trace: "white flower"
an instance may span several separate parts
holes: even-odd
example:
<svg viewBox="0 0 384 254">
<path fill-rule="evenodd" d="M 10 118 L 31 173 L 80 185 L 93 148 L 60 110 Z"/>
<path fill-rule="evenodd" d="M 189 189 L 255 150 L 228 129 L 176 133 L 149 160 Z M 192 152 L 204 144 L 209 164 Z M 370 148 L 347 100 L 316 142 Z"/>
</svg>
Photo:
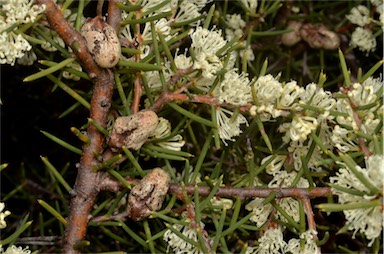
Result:
<svg viewBox="0 0 384 254">
<path fill-rule="evenodd" d="M 65 47 L 65 43 L 61 37 L 54 31 L 46 27 L 44 27 L 41 29 L 45 31 L 45 34 L 48 34 L 52 40 L 62 47 Z M 40 46 L 45 50 L 50 52 L 54 52 L 57 51 L 57 48 L 47 41 L 45 41 L 45 43 Z M 46 40 L 45 39 L 39 36 L 42 40 Z"/>
<path fill-rule="evenodd" d="M 0 203 L 0 229 L 2 229 L 6 227 L 7 225 L 6 221 L 4 219 L 12 213 L 9 211 L 8 210 L 3 212 L 3 211 L 5 207 L 5 203 L 1 202 Z"/>
<path fill-rule="evenodd" d="M 240 114 L 239 113 L 235 119 L 232 119 L 233 114 L 234 113 L 226 109 L 219 107 L 216 110 L 216 120 L 219 126 L 219 136 L 226 145 L 228 144 L 224 141 L 227 140 L 234 141 L 233 137 L 236 136 L 240 135 L 242 132 L 240 128 L 240 125 L 245 123 L 248 127 L 248 123 L 246 119 L 243 115 Z"/>
<path fill-rule="evenodd" d="M 154 23 L 156 33 L 160 33 L 165 37 L 163 38 L 167 41 L 172 38 L 172 36 L 178 35 L 175 33 L 171 36 L 170 34 L 171 28 L 168 20 L 164 18 L 161 19 L 157 20 Z M 146 23 L 143 31 L 142 34 L 143 41 L 151 41 L 152 39 L 151 25 L 150 23 Z"/>
<path fill-rule="evenodd" d="M 372 91 L 372 92 L 376 94 L 377 90 L 378 92 L 380 88 L 383 87 L 384 84 L 382 78 L 377 78 L 369 77 L 363 82 L 362 86 L 367 87 L 371 87 Z M 380 96 L 383 95 L 382 93 Z"/>
<path fill-rule="evenodd" d="M 214 78 L 216 73 L 223 68 L 223 64 L 220 59 L 216 54 L 212 53 L 201 53 L 195 58 L 197 58 L 193 66 L 196 69 L 201 69 L 202 71 L 202 76 L 206 78 L 210 79 Z"/>
<path fill-rule="evenodd" d="M 376 41 L 373 35 L 371 30 L 362 28 L 361 27 L 357 27 L 353 33 L 351 38 L 350 45 L 353 47 L 359 47 L 360 51 L 367 52 L 367 56 L 370 51 L 374 51 L 376 47 Z"/>
<path fill-rule="evenodd" d="M 13 245 L 9 247 L 4 251 L 2 247 L 0 245 L 0 253 L 5 254 L 29 254 L 32 252 L 30 251 L 28 246 L 24 248 L 15 246 L 16 245 Z"/>
<path fill-rule="evenodd" d="M 251 47 L 251 45 L 247 45 L 245 49 L 240 50 L 239 54 L 241 58 L 246 58 L 247 62 L 253 62 L 251 61 L 255 60 L 255 56 L 253 51 Z"/>
<path fill-rule="evenodd" d="M 211 200 L 211 203 L 213 207 L 220 207 L 220 209 L 224 209 L 225 208 L 227 210 L 231 209 L 233 205 L 233 200 L 225 198 L 215 197 L 214 196 Z"/>
<path fill-rule="evenodd" d="M 244 34 L 244 28 L 246 24 L 244 20 L 242 19 L 240 14 L 227 14 L 226 17 L 226 21 L 227 25 L 225 31 L 227 41 L 228 40 L 230 40 L 235 37 Z"/>
<path fill-rule="evenodd" d="M 319 87 L 314 83 L 310 83 L 305 87 L 305 91 L 301 94 L 300 98 L 300 102 L 301 104 L 305 104 L 319 108 L 325 110 L 325 112 L 319 116 L 320 119 L 325 118 L 329 115 L 329 110 L 333 110 L 335 108 L 336 102 L 336 101 L 332 96 L 331 92 L 327 91 L 324 91 L 324 89 L 320 87 Z"/>
<path fill-rule="evenodd" d="M 169 247 L 171 247 L 174 253 L 186 253 L 203 254 L 203 252 L 197 246 L 185 241 L 169 229 L 164 233 L 163 239 L 167 242 Z M 197 234 L 196 233 L 196 229 L 192 228 L 189 226 L 185 226 L 177 224 L 176 224 L 172 226 L 173 228 L 180 232 L 188 238 L 196 242 L 198 242 Z M 204 229 L 204 225 L 201 221 L 200 226 Z"/>
<path fill-rule="evenodd" d="M 280 96 L 283 91 L 283 88 L 281 83 L 275 78 L 270 74 L 267 75 L 263 76 L 262 76 L 257 79 L 253 86 L 254 86 L 256 97 L 256 99 L 258 103 L 267 105 L 275 103 L 276 101 Z"/>
<path fill-rule="evenodd" d="M 289 241 L 286 247 L 285 251 L 294 254 L 321 254 L 320 250 L 317 246 L 312 232 L 311 231 L 307 231 L 301 234 L 299 239 L 292 238 L 294 239 L 289 240 Z M 305 241 L 303 248 L 302 248 L 300 243 L 300 240 L 301 239 L 304 239 Z"/>
<path fill-rule="evenodd" d="M 25 52 L 24 56 L 20 58 L 17 59 L 17 63 L 21 65 L 29 66 L 32 65 L 37 58 L 37 57 L 34 51 L 32 50 Z"/>
<path fill-rule="evenodd" d="M 352 8 L 350 14 L 348 15 L 346 15 L 346 17 L 351 23 L 356 24 L 360 26 L 364 26 L 370 23 L 369 16 L 369 10 L 366 6 L 360 5 L 359 6 Z"/>
<path fill-rule="evenodd" d="M 20 58 L 24 56 L 25 52 L 29 51 L 32 48 L 28 41 L 23 38 L 20 34 L 16 35 L 13 31 L 8 33 L 4 32 L 0 34 L 0 64 L 9 64 L 13 66 L 15 63 L 16 59 Z"/>
<path fill-rule="evenodd" d="M 63 77 L 67 79 L 71 79 L 75 81 L 81 80 L 80 79 L 80 77 L 67 71 L 63 71 Z M 82 70 L 82 69 L 81 65 L 76 62 L 73 62 L 69 64 L 68 63 L 67 67 L 72 68 L 81 72 Z"/>
<path fill-rule="evenodd" d="M 180 151 L 183 146 L 184 146 L 185 142 L 180 134 L 178 134 L 174 136 L 169 138 L 169 136 L 171 133 L 171 126 L 170 122 L 166 119 L 160 116 L 159 121 L 159 122 L 156 128 L 152 134 L 153 137 L 157 139 L 161 139 L 168 138 L 167 140 L 160 142 L 158 142 L 155 144 L 166 149 L 176 151 Z"/>
<path fill-rule="evenodd" d="M 298 99 L 300 95 L 304 93 L 305 89 L 299 86 L 298 86 L 296 81 L 291 81 L 283 85 L 283 90 L 279 99 L 279 105 L 283 106 L 284 107 L 294 107 L 294 106 L 296 99 Z"/>
<path fill-rule="evenodd" d="M 178 55 L 178 51 L 177 49 L 175 55 L 174 60 L 175 64 L 178 69 L 186 69 L 192 66 L 193 64 L 192 58 L 188 56 L 186 56 L 187 52 L 188 51 L 183 52 L 185 53 L 183 54 Z"/>
<path fill-rule="evenodd" d="M 286 243 L 283 238 L 283 235 L 281 227 L 276 227 L 278 228 L 270 228 L 265 232 L 263 236 L 258 239 L 258 241 L 259 245 L 254 247 L 248 247 L 246 251 L 246 254 L 279 254 L 284 253 L 284 251 L 286 247 Z"/>
<path fill-rule="evenodd" d="M 359 83 L 355 83 L 352 85 L 352 89 L 347 93 L 350 99 L 355 106 L 362 106 L 373 103 L 376 101 L 377 97 L 372 86 L 368 85 L 363 86 Z M 377 109 L 374 107 L 369 110 L 375 111 Z"/>
<path fill-rule="evenodd" d="M 377 0 L 381 3 L 379 4 L 378 4 L 376 8 L 376 12 L 379 13 L 379 20 L 378 20 L 381 24 L 382 29 L 384 26 L 384 4 L 382 0 Z"/>
<path fill-rule="evenodd" d="M 311 138 L 310 138 L 308 142 L 298 141 L 291 141 L 288 150 L 292 155 L 293 164 L 296 171 L 299 171 L 302 167 L 302 158 L 307 156 L 310 147 L 312 143 L 313 142 Z M 321 153 L 321 151 L 317 146 L 313 151 L 311 156 L 307 164 L 308 169 L 313 170 L 317 170 L 318 168 L 316 164 L 322 158 Z M 332 144 L 331 143 L 324 140 L 323 136 L 327 136 L 326 135 L 322 135 L 322 132 L 320 132 L 319 138 L 321 139 L 325 147 L 329 148 Z M 320 130 L 322 131 L 323 129 Z"/>
<path fill-rule="evenodd" d="M 164 1 L 160 0 L 143 0 L 141 3 L 142 8 L 143 6 L 142 11 L 144 12 L 162 3 Z M 173 6 L 177 5 L 177 1 L 173 0 L 168 3 L 160 8 L 156 8 L 158 9 L 154 10 L 154 14 L 159 14 L 165 12 L 171 11 Z"/>
<path fill-rule="evenodd" d="M 383 0 L 371 0 L 371 3 L 376 6 L 381 6 L 379 5 L 383 4 Z"/>
<path fill-rule="evenodd" d="M 146 77 L 148 86 L 152 89 L 155 90 L 162 88 L 162 83 L 160 79 L 160 76 L 158 71 L 149 71 L 144 73 L 145 77 Z M 164 76 L 165 82 L 169 81 L 173 73 L 171 69 L 169 61 L 164 62 L 166 63 L 162 63 L 162 65 L 164 68 L 162 72 Z"/>
<path fill-rule="evenodd" d="M 382 190 L 383 189 L 384 181 L 383 182 L 384 176 L 384 156 L 382 155 L 374 155 L 369 157 L 366 160 L 366 166 L 368 173 L 369 178 L 372 183 L 378 188 Z"/>
<path fill-rule="evenodd" d="M 351 88 L 352 88 L 347 94 L 349 98 L 342 98 L 338 99 L 336 105 L 339 112 L 345 113 L 349 116 L 337 116 L 336 119 L 339 124 L 349 126 L 354 130 L 360 130 L 364 132 L 370 134 L 375 129 L 377 125 L 380 121 L 380 116 L 376 116 L 378 111 L 379 105 L 373 105 L 378 99 L 376 94 L 379 89 L 383 86 L 383 82 L 378 79 L 369 78 L 362 84 L 358 83 L 354 83 Z M 373 106 L 365 110 L 360 110 L 357 112 L 360 119 L 361 124 L 360 129 L 358 125 L 355 120 L 355 116 L 351 104 L 355 107 L 364 106 L 370 104 L 375 106 Z"/>
<path fill-rule="evenodd" d="M 331 139 L 332 141 L 335 145 L 341 152 L 346 153 L 350 151 L 359 151 L 359 149 L 358 140 L 353 130 L 348 130 L 339 126 L 340 125 L 336 125 L 332 133 Z"/>
<path fill-rule="evenodd" d="M 258 5 L 258 1 L 256 0 L 241 0 L 241 1 L 246 9 L 253 14 L 257 13 L 256 12 L 256 9 Z"/>
<path fill-rule="evenodd" d="M 281 170 L 282 166 L 283 166 L 285 161 L 286 161 L 287 157 L 286 155 L 271 155 L 262 159 L 261 164 L 262 165 L 268 161 L 271 157 L 275 156 L 275 157 L 266 167 L 266 171 L 268 174 L 272 174 L 276 172 Z"/>
<path fill-rule="evenodd" d="M 262 198 L 255 198 L 245 206 L 246 210 L 254 212 L 253 213 L 253 215 L 248 219 L 251 221 L 255 223 L 258 228 L 262 227 L 267 220 L 268 220 L 269 216 L 273 210 L 273 206 L 269 203 L 264 205 L 261 203 L 265 200 Z"/>
<path fill-rule="evenodd" d="M 305 141 L 310 133 L 317 128 L 318 124 L 318 122 L 316 118 L 308 116 L 304 116 L 296 115 L 293 118 L 291 123 L 285 123 L 280 126 L 279 129 L 280 132 L 286 132 L 286 134 L 284 140 L 287 143 L 289 139 L 293 141 Z"/>
<path fill-rule="evenodd" d="M 370 195 L 370 191 L 356 176 L 350 169 L 346 167 L 340 168 L 339 172 L 335 176 L 330 178 L 330 182 L 342 187 L 363 193 L 367 193 L 364 195 L 356 194 L 356 195 L 339 190 L 336 188 L 331 188 L 334 194 L 338 195 L 338 202 L 342 204 L 365 202 L 380 199 L 383 188 L 384 170 L 384 155 L 373 155 L 365 159 L 366 165 L 365 169 L 358 166 L 354 168 L 374 186 L 380 190 L 379 194 L 374 196 Z M 382 207 L 379 206 L 344 210 L 343 212 L 346 218 L 350 230 L 354 230 L 354 235 L 359 231 L 366 235 L 367 239 L 371 240 L 368 246 L 371 246 L 376 238 L 380 237 L 383 227 L 383 222 Z"/>
<path fill-rule="evenodd" d="M 192 42 L 191 47 L 195 51 L 196 59 L 194 65 L 194 69 L 201 69 L 203 73 L 203 77 L 208 78 L 212 78 L 216 72 L 223 68 L 223 64 L 220 58 L 216 56 L 216 52 L 220 49 L 226 44 L 226 40 L 223 39 L 220 29 L 219 31 L 213 30 L 208 30 L 199 26 L 191 35 Z"/>
<path fill-rule="evenodd" d="M 16 25 L 33 22 L 36 20 L 36 16 L 41 13 L 45 10 L 45 5 L 36 5 L 33 0 L 0 0 L 0 47 L 0 64 L 9 64 L 13 66 L 15 64 L 15 60 L 23 57 L 25 53 L 31 50 L 31 45 L 23 38 L 21 34 L 17 34 L 12 31 L 5 32 L 3 31 L 7 29 L 16 24 Z M 33 58 L 33 55 L 28 55 L 32 57 L 32 58 L 21 60 L 21 63 L 25 63 L 29 64 Z M 16 30 L 18 26 L 14 26 L 14 30 Z"/>
<path fill-rule="evenodd" d="M 191 1 L 186 1 L 181 4 L 174 19 L 175 22 L 183 22 L 191 20 L 200 16 L 202 14 L 200 14 L 198 6 Z M 197 26 L 199 23 L 199 21 L 195 21 L 191 23 L 188 24 L 192 26 Z"/>
<path fill-rule="evenodd" d="M 33 4 L 35 0 L 1 0 L 1 10 L 5 15 L 5 22 L 7 23 L 8 27 L 16 23 L 25 23 L 34 22 L 38 14 L 42 13 L 45 9 L 45 5 L 39 5 Z"/>
<path fill-rule="evenodd" d="M 236 71 L 236 69 L 232 69 L 224 75 L 224 79 L 221 83 L 219 89 L 219 94 L 218 98 L 220 102 L 224 102 L 240 106 L 246 104 L 251 101 L 252 101 L 251 88 L 247 74 L 242 73 L 239 75 Z"/>
</svg>

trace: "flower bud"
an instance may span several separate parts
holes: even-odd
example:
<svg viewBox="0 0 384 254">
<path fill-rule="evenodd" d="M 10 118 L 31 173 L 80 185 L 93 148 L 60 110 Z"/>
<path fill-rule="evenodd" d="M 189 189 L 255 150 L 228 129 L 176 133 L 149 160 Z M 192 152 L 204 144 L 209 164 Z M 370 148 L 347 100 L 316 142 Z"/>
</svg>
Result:
<svg viewBox="0 0 384 254">
<path fill-rule="evenodd" d="M 88 49 L 93 56 L 95 61 L 100 67 L 107 68 L 111 68 L 115 66 L 119 60 L 121 52 L 120 42 L 116 33 L 115 29 L 103 21 L 101 17 L 98 16 L 92 19 L 88 19 L 86 23 L 82 26 L 81 31 L 82 36 L 85 38 L 87 45 Z"/>
<path fill-rule="evenodd" d="M 153 211 L 158 211 L 161 207 L 165 197 L 168 191 L 170 183 L 170 177 L 167 172 L 160 168 L 155 168 L 146 175 L 137 185 L 133 187 L 129 195 L 128 200 L 128 216 L 137 221 L 141 220 L 150 216 Z"/>
<path fill-rule="evenodd" d="M 158 116 L 153 111 L 147 110 L 128 116 L 118 117 L 116 120 L 111 133 L 108 143 L 112 150 L 116 151 L 120 149 L 124 146 L 128 148 L 137 150 L 141 147 L 156 128 L 158 121 Z"/>
</svg>

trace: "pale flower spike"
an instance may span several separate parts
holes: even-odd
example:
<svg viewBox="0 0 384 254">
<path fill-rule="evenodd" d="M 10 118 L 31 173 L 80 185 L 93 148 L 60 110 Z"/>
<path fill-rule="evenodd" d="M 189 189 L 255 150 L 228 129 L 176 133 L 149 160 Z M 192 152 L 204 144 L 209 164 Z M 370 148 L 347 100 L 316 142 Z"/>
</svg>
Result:
<svg viewBox="0 0 384 254">
<path fill-rule="evenodd" d="M 353 203 L 357 204 L 378 199 L 382 199 L 381 194 L 382 196 L 384 173 L 384 155 L 374 155 L 365 159 L 366 164 L 366 168 L 362 168 L 356 165 L 356 170 L 361 173 L 364 177 L 368 179 L 371 184 L 381 191 L 375 196 L 370 195 L 370 192 L 367 188 L 352 172 L 348 167 L 342 167 L 336 175 L 336 176 L 330 178 L 330 182 L 342 187 L 355 191 L 366 193 L 366 195 L 355 195 L 350 192 L 346 192 L 342 191 L 338 188 L 332 188 L 333 193 L 338 196 L 338 202 L 341 204 L 348 204 Z M 370 242 L 368 244 L 369 248 L 373 244 L 374 240 L 382 235 L 382 232 L 384 227 L 382 206 L 372 206 L 374 207 L 365 208 L 347 209 L 343 211 L 349 227 L 347 228 L 354 231 L 353 238 L 357 232 L 363 233 Z"/>
</svg>

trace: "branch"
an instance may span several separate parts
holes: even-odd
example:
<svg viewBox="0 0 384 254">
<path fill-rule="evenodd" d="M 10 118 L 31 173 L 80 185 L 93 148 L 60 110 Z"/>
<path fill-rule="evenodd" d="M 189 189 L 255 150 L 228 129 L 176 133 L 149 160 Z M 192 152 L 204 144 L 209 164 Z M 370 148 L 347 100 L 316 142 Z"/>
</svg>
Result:
<svg viewBox="0 0 384 254">
<path fill-rule="evenodd" d="M 269 197 L 270 193 L 275 192 L 277 198 L 293 197 L 299 199 L 307 198 L 324 197 L 332 194 L 331 188 L 327 187 L 317 187 L 309 189 L 303 188 L 292 187 L 286 188 L 259 188 L 255 187 L 246 189 L 242 188 L 237 188 L 227 186 L 229 187 L 219 187 L 217 192 L 216 192 L 215 196 L 220 197 L 238 197 L 242 199 L 259 197 L 260 198 L 264 198 Z M 100 186 L 100 190 L 106 190 L 116 192 L 114 191 L 125 189 L 124 185 L 117 180 L 110 177 L 105 177 L 104 181 L 101 182 Z M 179 198 L 183 196 L 182 193 L 184 187 L 180 184 L 171 183 L 168 192 L 170 194 L 177 194 L 176 196 Z M 200 196 L 208 196 L 212 189 L 208 186 L 198 186 L 198 192 Z M 189 184 L 185 186 L 185 190 L 187 194 L 194 194 L 195 184 Z M 130 184 L 137 184 L 139 180 L 128 177 L 124 179 Z"/>
<path fill-rule="evenodd" d="M 90 144 L 83 147 L 83 152 L 78 169 L 78 173 L 73 191 L 73 196 L 71 200 L 69 216 L 67 220 L 68 224 L 63 244 L 63 253 L 80 253 L 73 248 L 76 244 L 84 239 L 90 211 L 96 197 L 99 192 L 98 186 L 102 173 L 93 173 L 92 168 L 100 163 L 97 156 L 103 152 L 104 136 L 93 125 L 89 125 L 87 132 Z M 114 83 L 113 75 L 108 69 L 104 69 L 98 66 L 94 61 L 86 46 L 85 40 L 64 18 L 60 9 L 52 0 L 36 0 L 40 4 L 45 4 L 47 19 L 52 29 L 56 31 L 66 44 L 71 47 L 95 85 L 93 95 L 91 100 L 90 117 L 101 126 L 106 127 L 108 113 L 110 108 Z"/>
<path fill-rule="evenodd" d="M 108 24 L 112 26 L 118 34 L 120 28 L 119 24 L 121 21 L 122 20 L 121 15 L 121 10 L 122 9 L 118 8 L 117 4 L 120 3 L 124 2 L 124 0 L 109 0 L 108 3 L 108 18 L 107 20 Z"/>
</svg>

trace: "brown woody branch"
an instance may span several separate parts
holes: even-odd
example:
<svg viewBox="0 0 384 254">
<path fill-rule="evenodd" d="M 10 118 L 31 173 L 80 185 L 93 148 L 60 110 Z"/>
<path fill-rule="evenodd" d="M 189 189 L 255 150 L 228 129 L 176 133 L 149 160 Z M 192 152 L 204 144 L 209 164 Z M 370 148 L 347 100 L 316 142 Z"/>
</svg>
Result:
<svg viewBox="0 0 384 254">
<path fill-rule="evenodd" d="M 217 192 L 216 192 L 215 196 L 220 197 L 239 197 L 240 199 L 253 198 L 257 197 L 262 198 L 268 197 L 271 193 L 276 192 L 276 198 L 282 198 L 291 197 L 299 199 L 313 198 L 320 197 L 324 197 L 332 194 L 331 188 L 327 187 L 315 187 L 311 189 L 293 187 L 285 188 L 262 188 L 254 187 L 246 189 L 245 188 L 225 187 L 219 187 Z M 185 188 L 185 192 L 189 195 L 194 193 L 195 186 L 194 184 L 190 184 L 183 186 L 180 184 L 171 183 L 168 192 L 170 194 L 176 194 L 179 198 L 183 196 L 183 188 Z M 126 188 L 119 181 L 110 177 L 105 177 L 104 181 L 100 185 L 100 190 L 116 191 L 121 190 Z M 198 186 L 198 192 L 200 196 L 208 196 L 212 189 L 208 186 Z M 137 184 L 139 180 L 128 177 L 124 179 L 130 184 Z"/>
<path fill-rule="evenodd" d="M 118 3 L 122 3 L 125 1 L 123 0 L 109 0 L 108 11 L 108 16 L 107 20 L 108 24 L 112 26 L 118 34 L 119 30 L 119 23 L 120 23 L 122 19 L 121 16 L 121 12 L 120 7 L 119 9 L 117 5 Z"/>
<path fill-rule="evenodd" d="M 73 190 L 73 196 L 70 203 L 70 212 L 67 221 L 68 223 L 63 243 L 63 253 L 80 253 L 73 247 L 85 238 L 89 214 L 95 199 L 99 191 L 98 185 L 103 173 L 93 173 L 92 168 L 100 163 L 97 156 L 103 152 L 104 136 L 93 125 L 89 125 L 87 132 L 90 144 L 83 147 L 83 152 L 78 169 L 78 173 Z M 93 95 L 91 100 L 90 117 L 100 125 L 106 127 L 108 115 L 111 103 L 114 81 L 111 71 L 99 67 L 94 61 L 86 46 L 85 40 L 67 21 L 63 16 L 59 7 L 51 0 L 37 0 L 38 4 L 43 4 L 47 7 L 45 13 L 49 24 L 52 29 L 57 32 L 67 45 L 71 47 L 83 67 L 91 78 L 94 85 Z"/>
</svg>

